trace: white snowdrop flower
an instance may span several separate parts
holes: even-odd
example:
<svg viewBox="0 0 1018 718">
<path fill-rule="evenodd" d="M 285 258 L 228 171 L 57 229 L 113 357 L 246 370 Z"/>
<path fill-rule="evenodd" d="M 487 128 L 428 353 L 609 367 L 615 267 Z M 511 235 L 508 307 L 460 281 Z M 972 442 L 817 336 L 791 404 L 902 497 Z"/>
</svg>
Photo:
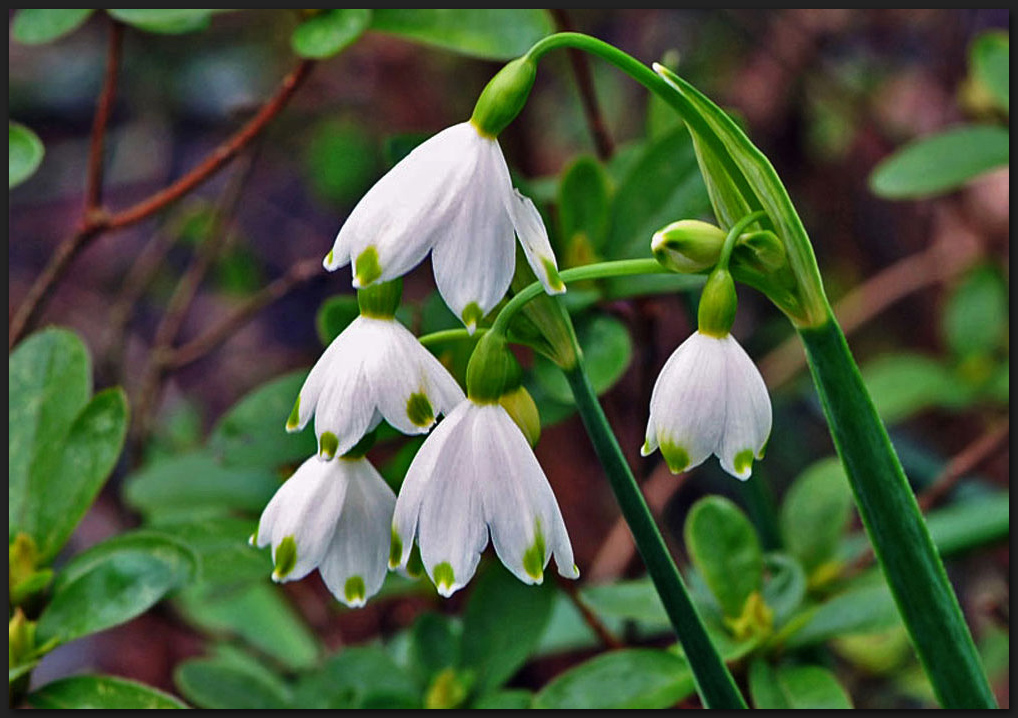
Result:
<svg viewBox="0 0 1018 718">
<path fill-rule="evenodd" d="M 351 607 L 360 607 L 380 589 L 387 572 L 387 559 L 390 549 L 390 527 L 396 498 L 394 492 L 369 462 L 363 457 L 346 457 L 327 463 L 311 457 L 279 488 L 262 513 L 256 533 L 251 542 L 259 547 L 271 545 L 274 568 L 272 579 L 279 582 L 301 579 L 317 568 L 330 591 L 338 600 Z"/>
<path fill-rule="evenodd" d="M 405 567 L 416 539 L 425 568 L 441 595 L 448 596 L 465 585 L 475 573 L 478 561 L 490 538 L 502 563 L 526 584 L 540 583 L 552 553 L 560 574 L 571 579 L 578 576 L 571 545 L 554 493 L 524 434 L 503 407 L 496 402 L 482 403 L 469 399 L 458 405 L 427 438 L 410 466 L 399 495 L 393 519 L 390 568 Z"/>
<path fill-rule="evenodd" d="M 513 188 L 508 168 L 496 138 L 480 130 L 472 120 L 445 129 L 417 147 L 377 182 L 357 204 L 339 232 L 323 264 L 330 272 L 351 263 L 355 288 L 400 277 L 421 262 L 430 250 L 435 278 L 440 295 L 470 331 L 505 296 L 515 269 L 515 232 L 534 271 L 549 293 L 565 292 L 544 224 L 534 204 Z"/>
<path fill-rule="evenodd" d="M 645 457 L 659 447 L 673 474 L 696 467 L 713 453 L 727 472 L 744 481 L 750 477 L 753 458 L 762 458 L 772 423 L 771 405 L 764 381 L 752 360 L 729 333 L 718 337 L 698 330 L 678 347 L 661 370 L 652 393 L 645 443 L 641 451 Z"/>
<path fill-rule="evenodd" d="M 383 419 L 405 434 L 425 433 L 431 428 L 437 415 L 447 413 L 465 397 L 463 391 L 442 364 L 405 327 L 392 317 L 361 315 L 333 340 L 313 368 L 305 381 L 286 425 L 287 431 L 294 432 L 303 429 L 314 413 L 319 447 L 319 457 L 327 460 L 347 452 Z"/>
</svg>

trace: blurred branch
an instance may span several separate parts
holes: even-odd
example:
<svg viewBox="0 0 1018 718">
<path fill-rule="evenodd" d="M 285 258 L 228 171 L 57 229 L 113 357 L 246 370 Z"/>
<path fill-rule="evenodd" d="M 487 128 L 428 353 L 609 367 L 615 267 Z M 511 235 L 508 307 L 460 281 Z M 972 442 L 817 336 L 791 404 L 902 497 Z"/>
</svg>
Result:
<svg viewBox="0 0 1018 718">
<path fill-rule="evenodd" d="M 1009 421 L 1005 420 L 1002 425 L 997 426 L 974 441 L 952 458 L 941 472 L 917 498 L 920 507 L 925 513 L 952 490 L 961 478 L 977 469 L 994 456 L 1002 447 L 1006 447 L 1009 435 Z"/>
<path fill-rule="evenodd" d="M 123 25 L 110 17 L 110 34 L 104 83 L 99 96 L 91 134 L 84 214 L 86 224 L 93 213 L 101 212 L 106 130 L 113 109 L 122 54 L 124 29 Z"/>
<path fill-rule="evenodd" d="M 580 613 L 584 621 L 593 631 L 606 649 L 613 650 L 622 648 L 626 645 L 614 636 L 604 625 L 598 617 L 588 608 L 579 595 L 579 590 L 572 580 L 557 576 L 558 583 L 570 600 Z"/>
<path fill-rule="evenodd" d="M 253 117 L 232 136 L 210 153 L 197 167 L 168 187 L 128 208 L 115 213 L 109 213 L 97 205 L 86 213 L 78 230 L 58 246 L 45 267 L 31 287 L 9 323 L 9 350 L 22 337 L 35 321 L 74 258 L 93 240 L 106 231 L 121 229 L 151 216 L 206 181 L 245 148 L 281 111 L 309 74 L 315 63 L 310 60 L 302 60 L 284 79 L 276 93 Z M 102 97 L 108 95 L 104 89 L 100 102 L 95 127 L 105 127 L 105 119 L 100 123 L 99 117 L 103 112 Z M 97 189 L 89 197 L 101 197 L 101 189 Z M 90 178 L 97 176 L 101 181 L 101 170 L 94 176 L 90 165 Z"/>
</svg>

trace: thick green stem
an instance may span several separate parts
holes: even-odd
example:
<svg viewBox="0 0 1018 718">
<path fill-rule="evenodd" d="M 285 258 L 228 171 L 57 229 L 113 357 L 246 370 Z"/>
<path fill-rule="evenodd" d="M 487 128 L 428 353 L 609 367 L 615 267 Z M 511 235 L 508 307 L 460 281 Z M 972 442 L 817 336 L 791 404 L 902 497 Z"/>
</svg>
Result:
<svg viewBox="0 0 1018 718">
<path fill-rule="evenodd" d="M 745 703 L 717 650 L 711 641 L 667 548 L 584 370 L 582 359 L 565 373 L 575 398 L 579 413 L 633 536 L 638 549 L 671 621 L 691 667 L 698 692 L 707 708 L 746 708 Z"/>
<path fill-rule="evenodd" d="M 885 429 L 876 412 L 842 332 L 832 316 L 826 323 L 814 328 L 799 328 L 800 334 L 836 448 L 850 480 L 862 521 L 925 671 L 943 708 L 994 708 L 997 706 L 959 605 L 908 482 Z"/>
</svg>

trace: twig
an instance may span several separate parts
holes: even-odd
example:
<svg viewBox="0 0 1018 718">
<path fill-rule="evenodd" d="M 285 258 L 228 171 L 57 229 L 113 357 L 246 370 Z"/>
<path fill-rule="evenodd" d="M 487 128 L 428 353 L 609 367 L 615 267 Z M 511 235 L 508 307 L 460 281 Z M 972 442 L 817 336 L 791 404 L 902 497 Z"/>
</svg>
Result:
<svg viewBox="0 0 1018 718">
<path fill-rule="evenodd" d="M 91 135 L 84 213 L 85 221 L 92 215 L 101 211 L 105 154 L 104 154 L 106 130 L 114 105 L 122 53 L 124 28 L 122 24 L 111 18 L 108 52 L 104 83 L 98 99 Z"/>
<path fill-rule="evenodd" d="M 560 586 L 580 613 L 584 621 L 592 630 L 605 647 L 612 650 L 621 648 L 625 645 L 611 633 L 594 613 L 588 608 L 579 595 L 578 589 L 573 581 L 562 577 L 557 577 Z"/>
<path fill-rule="evenodd" d="M 571 48 L 567 52 L 576 81 L 588 126 L 592 135 L 598 157 L 603 161 L 611 158 L 614 152 L 614 144 L 608 130 L 598 102 L 588 59 L 584 52 Z M 565 9 L 551 9 L 551 13 L 559 31 L 565 32 L 572 31 L 573 27 Z"/>
<path fill-rule="evenodd" d="M 974 441 L 952 458 L 941 472 L 917 498 L 920 507 L 925 513 L 949 492 L 962 477 L 974 471 L 995 455 L 1002 446 L 1006 446 L 1009 435 L 1009 421 L 1005 420 L 1003 424 L 998 426 Z"/>
</svg>

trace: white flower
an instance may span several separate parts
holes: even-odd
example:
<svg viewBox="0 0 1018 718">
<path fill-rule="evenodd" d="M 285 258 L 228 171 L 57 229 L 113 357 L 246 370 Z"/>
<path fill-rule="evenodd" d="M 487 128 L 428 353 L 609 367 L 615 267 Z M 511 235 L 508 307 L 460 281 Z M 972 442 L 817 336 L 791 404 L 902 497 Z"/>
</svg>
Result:
<svg viewBox="0 0 1018 718">
<path fill-rule="evenodd" d="M 303 386 L 286 426 L 289 432 L 302 430 L 314 413 L 320 458 L 329 459 L 347 452 L 383 418 L 404 434 L 426 433 L 434 423 L 436 415 L 446 413 L 464 399 L 463 391 L 442 364 L 401 324 L 394 319 L 360 316 L 335 338 L 312 369 Z"/>
<path fill-rule="evenodd" d="M 496 403 L 480 404 L 467 400 L 455 408 L 426 439 L 410 466 L 399 495 L 393 519 L 390 567 L 405 566 L 416 539 L 425 568 L 441 595 L 448 596 L 466 584 L 473 575 L 490 536 L 496 552 L 503 564 L 526 584 L 540 583 L 552 553 L 560 574 L 573 579 L 578 575 L 569 538 L 554 494 L 524 435 L 504 409 Z"/>
<path fill-rule="evenodd" d="M 549 293 L 565 292 L 543 221 L 533 203 L 514 189 L 498 140 L 483 136 L 469 121 L 447 128 L 421 144 L 376 183 L 359 202 L 345 222 L 323 264 L 330 271 L 352 263 L 355 288 L 390 280 L 409 272 L 432 250 L 432 263 L 438 289 L 446 303 L 470 330 L 500 301 L 508 289 L 515 268 L 514 230 L 534 271 Z"/>
<path fill-rule="evenodd" d="M 719 338 L 697 331 L 678 347 L 663 367 L 653 389 L 645 443 L 641 452 L 645 456 L 659 447 L 673 474 L 699 465 L 712 453 L 718 456 L 724 470 L 742 480 L 749 479 L 753 459 L 761 457 L 772 425 L 771 405 L 763 379 L 751 359 L 730 334 Z"/>
<path fill-rule="evenodd" d="M 390 526 L 396 498 L 393 491 L 365 458 L 346 458 L 326 463 L 311 457 L 279 488 L 262 513 L 253 542 L 260 548 L 271 544 L 274 567 L 272 578 L 278 582 L 301 579 L 317 567 L 326 585 L 338 600 L 351 607 L 359 607 L 380 589 L 387 572 L 387 560 L 390 549 Z"/>
</svg>

